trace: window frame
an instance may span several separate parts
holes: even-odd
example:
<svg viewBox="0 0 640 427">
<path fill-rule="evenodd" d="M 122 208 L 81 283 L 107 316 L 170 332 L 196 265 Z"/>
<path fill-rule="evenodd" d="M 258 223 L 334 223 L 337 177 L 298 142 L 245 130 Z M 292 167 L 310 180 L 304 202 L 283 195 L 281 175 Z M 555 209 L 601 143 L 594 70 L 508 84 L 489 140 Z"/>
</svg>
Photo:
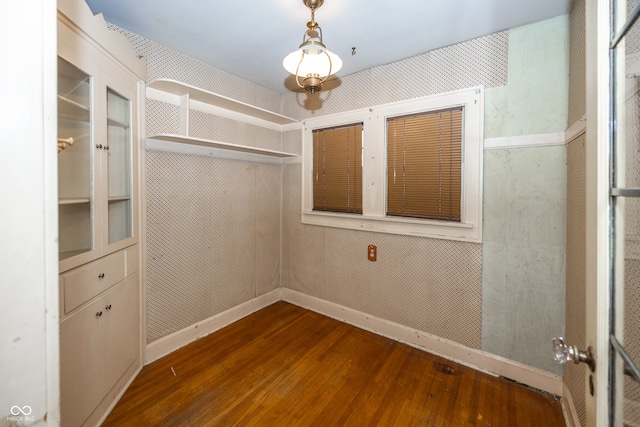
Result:
<svg viewBox="0 0 640 427">
<path fill-rule="evenodd" d="M 482 242 L 482 209 L 484 114 L 484 87 L 478 86 L 374 107 L 308 119 L 303 122 L 302 173 L 302 210 L 301 221 L 305 224 L 405 235 L 474 242 Z M 439 110 L 463 106 L 463 150 L 461 216 L 461 222 L 387 216 L 387 155 L 386 126 L 387 118 Z M 363 122 L 362 214 L 313 211 L 313 183 L 312 179 L 313 155 L 313 130 L 357 123 Z"/>
</svg>

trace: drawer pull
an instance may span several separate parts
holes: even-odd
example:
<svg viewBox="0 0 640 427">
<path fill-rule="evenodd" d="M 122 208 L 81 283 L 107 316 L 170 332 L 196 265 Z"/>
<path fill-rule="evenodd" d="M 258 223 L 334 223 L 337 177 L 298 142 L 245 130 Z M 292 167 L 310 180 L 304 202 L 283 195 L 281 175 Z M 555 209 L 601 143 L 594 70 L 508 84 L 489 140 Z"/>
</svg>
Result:
<svg viewBox="0 0 640 427">
<path fill-rule="evenodd" d="M 103 311 L 99 311 L 97 312 L 96 313 L 96 317 L 101 317 L 103 313 L 101 312 Z"/>
<path fill-rule="evenodd" d="M 112 306 L 113 305 L 109 304 L 105 306 L 105 310 L 110 310 Z"/>
<path fill-rule="evenodd" d="M 103 279 L 105 276 L 105 274 L 104 273 L 100 273 L 98 276 L 99 279 Z"/>
</svg>

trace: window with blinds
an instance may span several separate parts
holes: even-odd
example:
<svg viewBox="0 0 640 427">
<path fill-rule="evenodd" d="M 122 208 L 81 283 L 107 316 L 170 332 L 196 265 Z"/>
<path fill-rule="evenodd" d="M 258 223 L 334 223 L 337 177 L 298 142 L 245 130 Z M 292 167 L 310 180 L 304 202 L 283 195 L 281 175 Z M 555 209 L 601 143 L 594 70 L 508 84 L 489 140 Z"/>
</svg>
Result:
<svg viewBox="0 0 640 427">
<path fill-rule="evenodd" d="M 387 119 L 387 215 L 461 222 L 462 160 L 463 107 L 456 108 Z"/>
<path fill-rule="evenodd" d="M 313 210 L 346 213 L 353 213 L 362 214 L 362 139 L 363 127 L 362 123 L 338 127 L 313 130 L 313 179 Z"/>
</svg>

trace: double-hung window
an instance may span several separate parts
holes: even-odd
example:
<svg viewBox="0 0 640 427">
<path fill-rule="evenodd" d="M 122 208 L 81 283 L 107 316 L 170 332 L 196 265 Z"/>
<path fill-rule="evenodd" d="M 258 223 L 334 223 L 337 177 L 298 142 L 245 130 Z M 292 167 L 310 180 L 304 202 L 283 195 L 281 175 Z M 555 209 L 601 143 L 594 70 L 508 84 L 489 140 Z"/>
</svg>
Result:
<svg viewBox="0 0 640 427">
<path fill-rule="evenodd" d="M 320 211 L 355 213 L 362 213 L 362 124 L 358 123 L 334 128 L 312 130 L 313 140 L 313 210 Z"/>
<path fill-rule="evenodd" d="M 392 216 L 411 217 L 459 222 L 461 214 L 462 142 L 462 106 L 442 111 L 434 111 L 406 116 L 387 118 L 387 215 Z"/>
<path fill-rule="evenodd" d="M 303 139 L 303 164 L 302 223 L 361 230 L 481 242 L 482 200 L 483 90 L 478 87 L 308 120 L 304 122 Z"/>
</svg>

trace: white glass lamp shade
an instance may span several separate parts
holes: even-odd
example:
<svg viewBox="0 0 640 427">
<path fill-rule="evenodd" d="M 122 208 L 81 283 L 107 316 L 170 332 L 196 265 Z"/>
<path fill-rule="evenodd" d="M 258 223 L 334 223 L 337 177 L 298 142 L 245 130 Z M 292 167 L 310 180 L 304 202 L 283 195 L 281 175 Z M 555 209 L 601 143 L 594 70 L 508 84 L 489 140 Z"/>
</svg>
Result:
<svg viewBox="0 0 640 427">
<path fill-rule="evenodd" d="M 315 46 L 311 46 L 304 49 L 299 49 L 286 56 L 283 61 L 283 67 L 291 74 L 304 78 L 311 75 L 316 75 L 322 78 L 328 77 L 329 73 L 333 74 L 339 71 L 342 66 L 342 60 L 335 54 L 325 49 Z"/>
</svg>

